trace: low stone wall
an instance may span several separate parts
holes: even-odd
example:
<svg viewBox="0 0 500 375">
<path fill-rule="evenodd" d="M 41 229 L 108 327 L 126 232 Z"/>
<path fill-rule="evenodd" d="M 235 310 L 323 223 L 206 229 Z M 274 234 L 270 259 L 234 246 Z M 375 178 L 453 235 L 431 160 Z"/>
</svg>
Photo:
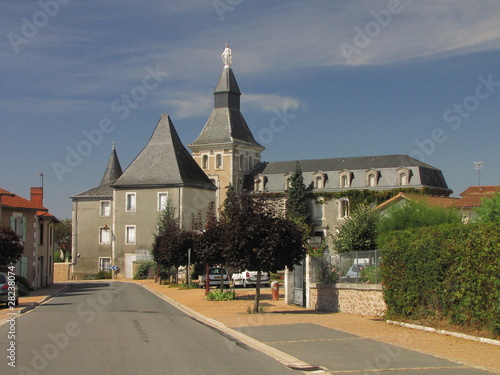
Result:
<svg viewBox="0 0 500 375">
<path fill-rule="evenodd" d="M 335 284 L 314 284 L 309 287 L 308 296 L 308 308 L 314 309 L 320 311 L 338 312 L 362 315 L 375 316 L 383 316 L 386 310 L 381 284 L 360 284 L 339 283 Z"/>
<path fill-rule="evenodd" d="M 58 282 L 67 281 L 71 280 L 71 263 L 54 263 L 54 282 Z"/>
</svg>

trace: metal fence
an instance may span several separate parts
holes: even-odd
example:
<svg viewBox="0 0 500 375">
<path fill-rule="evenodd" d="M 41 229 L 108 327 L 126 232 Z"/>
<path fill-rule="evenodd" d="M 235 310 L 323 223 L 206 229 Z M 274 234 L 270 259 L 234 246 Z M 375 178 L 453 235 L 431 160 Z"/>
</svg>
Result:
<svg viewBox="0 0 500 375">
<path fill-rule="evenodd" d="M 315 283 L 334 283 L 338 282 L 349 283 L 354 283 L 377 284 L 381 282 L 380 275 L 380 264 L 381 258 L 379 250 L 372 250 L 368 251 L 357 251 L 341 253 L 335 253 L 325 252 L 322 256 L 316 257 L 310 257 L 310 282 Z"/>
</svg>

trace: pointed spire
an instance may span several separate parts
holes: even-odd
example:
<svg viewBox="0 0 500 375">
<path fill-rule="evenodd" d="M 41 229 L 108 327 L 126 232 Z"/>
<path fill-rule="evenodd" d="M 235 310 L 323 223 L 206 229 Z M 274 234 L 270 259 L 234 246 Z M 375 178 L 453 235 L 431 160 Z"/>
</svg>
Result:
<svg viewBox="0 0 500 375">
<path fill-rule="evenodd" d="M 201 133 L 197 139 L 188 146 L 193 150 L 198 146 L 210 144 L 223 143 L 238 143 L 257 148 L 261 150 L 265 149 L 255 140 L 240 110 L 240 99 L 241 93 L 231 67 L 231 51 L 226 43 L 226 48 L 222 54 L 222 58 L 225 65 L 217 83 L 214 93 L 214 109 L 211 115 Z"/>
<path fill-rule="evenodd" d="M 108 184 L 113 182 L 117 180 L 122 174 L 122 169 L 117 155 L 115 146 L 115 142 L 113 142 L 112 147 L 112 151 L 105 171 L 102 178 L 100 185 Z"/>
</svg>

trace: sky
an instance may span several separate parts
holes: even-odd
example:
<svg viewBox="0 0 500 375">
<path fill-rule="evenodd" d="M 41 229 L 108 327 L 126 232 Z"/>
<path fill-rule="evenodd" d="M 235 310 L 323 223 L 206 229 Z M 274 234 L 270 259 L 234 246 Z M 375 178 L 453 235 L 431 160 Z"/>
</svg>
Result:
<svg viewBox="0 0 500 375">
<path fill-rule="evenodd" d="M 185 146 L 197 138 L 213 109 L 213 91 L 223 67 L 221 55 L 228 41 L 232 50 L 232 68 L 242 92 L 241 110 L 256 139 L 266 147 L 261 160 L 274 161 L 400 154 L 404 153 L 442 170 L 453 197 L 472 185 L 500 185 L 500 2 L 496 0 L 185 0 L 22 0 L 3 0 L 0 4 L 0 159 L 0 187 L 29 199 L 29 187 L 44 185 L 44 205 L 60 219 L 71 217 L 71 196 L 99 185 L 114 143 L 124 170 L 147 143 L 161 115 L 168 112 Z M 485 162 L 480 171 L 474 169 L 474 162 Z"/>
</svg>

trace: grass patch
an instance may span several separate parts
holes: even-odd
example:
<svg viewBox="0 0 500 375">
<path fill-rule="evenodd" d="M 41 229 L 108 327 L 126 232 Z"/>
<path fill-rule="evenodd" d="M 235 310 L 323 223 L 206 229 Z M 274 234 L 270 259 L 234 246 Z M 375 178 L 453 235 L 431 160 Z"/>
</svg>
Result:
<svg viewBox="0 0 500 375">
<path fill-rule="evenodd" d="M 234 300 L 236 296 L 236 292 L 232 290 L 226 290 L 216 289 L 211 291 L 210 291 L 207 296 L 207 300 L 212 301 L 227 301 Z"/>
</svg>

